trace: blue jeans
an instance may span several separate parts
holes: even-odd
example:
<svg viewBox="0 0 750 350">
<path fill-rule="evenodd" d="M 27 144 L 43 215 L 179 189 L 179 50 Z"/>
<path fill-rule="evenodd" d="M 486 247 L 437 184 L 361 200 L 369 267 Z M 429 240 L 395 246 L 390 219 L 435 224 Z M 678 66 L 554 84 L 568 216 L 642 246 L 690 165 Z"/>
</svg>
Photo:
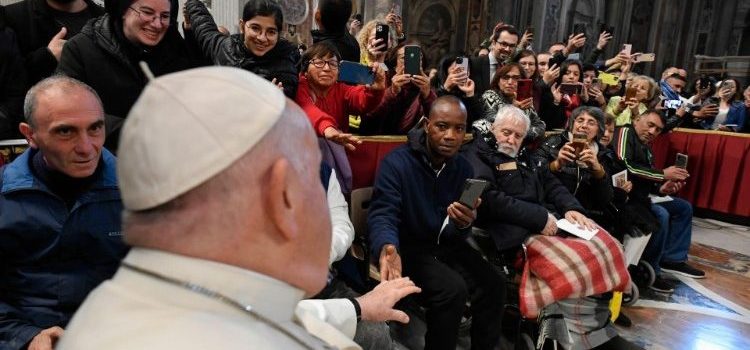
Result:
<svg viewBox="0 0 750 350">
<path fill-rule="evenodd" d="M 659 262 L 683 262 L 687 261 L 692 234 L 692 223 L 693 211 L 690 203 L 680 198 L 674 197 L 672 201 L 651 205 L 651 210 L 658 220 L 660 225 L 659 231 L 652 234 L 648 244 L 643 253 L 643 259 L 650 263 L 658 275 L 660 269 Z"/>
</svg>

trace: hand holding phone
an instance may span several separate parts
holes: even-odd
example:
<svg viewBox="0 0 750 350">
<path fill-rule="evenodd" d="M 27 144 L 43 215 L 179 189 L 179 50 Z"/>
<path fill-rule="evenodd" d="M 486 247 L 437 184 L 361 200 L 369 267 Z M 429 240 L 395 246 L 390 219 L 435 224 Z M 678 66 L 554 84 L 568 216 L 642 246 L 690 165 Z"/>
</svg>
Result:
<svg viewBox="0 0 750 350">
<path fill-rule="evenodd" d="M 406 45 L 404 48 L 404 73 L 406 74 L 417 75 L 421 73 L 421 50 L 419 46 L 415 45 Z"/>
<path fill-rule="evenodd" d="M 477 179 L 466 179 L 463 191 L 458 202 L 471 209 L 474 209 L 474 205 L 489 184 L 488 182 L 483 180 Z"/>
<path fill-rule="evenodd" d="M 371 67 L 354 62 L 346 61 L 341 61 L 339 68 L 339 72 L 338 81 L 360 85 L 368 85 L 373 84 L 375 77 L 374 73 Z"/>
<path fill-rule="evenodd" d="M 678 153 L 677 152 L 675 165 L 677 168 L 686 169 L 687 167 L 688 161 L 688 157 L 686 154 Z"/>
</svg>

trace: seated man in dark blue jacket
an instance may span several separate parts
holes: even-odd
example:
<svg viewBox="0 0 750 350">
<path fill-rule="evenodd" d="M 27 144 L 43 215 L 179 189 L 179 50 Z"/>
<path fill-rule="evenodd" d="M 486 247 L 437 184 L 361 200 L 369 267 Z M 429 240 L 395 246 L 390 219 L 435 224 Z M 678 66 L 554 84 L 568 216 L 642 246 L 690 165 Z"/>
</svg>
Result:
<svg viewBox="0 0 750 350">
<path fill-rule="evenodd" d="M 121 239 L 120 228 L 121 201 L 116 179 L 115 156 L 102 148 L 104 141 L 104 113 L 98 96 L 89 86 L 70 78 L 58 76 L 42 80 L 27 93 L 25 121 L 19 126 L 31 147 L 15 160 L 0 170 L 0 349 L 51 349 L 74 313 L 91 290 L 114 273 L 127 249 Z"/>
<path fill-rule="evenodd" d="M 427 332 L 425 336 L 425 349 L 456 349 L 460 322 L 467 298 L 471 295 L 472 324 L 471 329 L 472 349 L 494 349 L 499 337 L 501 311 L 504 300 L 503 278 L 494 273 L 488 263 L 465 242 L 476 214 L 472 209 L 457 202 L 467 179 L 472 177 L 471 165 L 457 153 L 463 141 L 466 127 L 466 108 L 455 96 L 443 96 L 433 103 L 425 126 L 411 131 L 408 136 L 408 144 L 396 149 L 382 160 L 376 180 L 368 219 L 369 235 L 373 256 L 379 258 L 381 278 L 387 281 L 403 275 L 410 277 L 422 290 L 418 300 L 426 307 Z"/>
</svg>

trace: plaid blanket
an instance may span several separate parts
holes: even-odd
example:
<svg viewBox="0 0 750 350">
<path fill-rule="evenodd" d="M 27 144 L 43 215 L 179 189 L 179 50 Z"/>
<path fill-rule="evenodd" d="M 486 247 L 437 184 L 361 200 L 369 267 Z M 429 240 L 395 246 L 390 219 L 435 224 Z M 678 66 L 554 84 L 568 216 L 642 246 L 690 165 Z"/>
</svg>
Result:
<svg viewBox="0 0 750 350">
<path fill-rule="evenodd" d="M 519 291 L 521 313 L 528 318 L 536 318 L 542 308 L 552 303 L 563 299 L 583 297 L 611 291 L 625 291 L 631 281 L 620 243 L 601 228 L 598 233 L 589 241 L 575 237 L 569 237 L 534 235 L 528 238 L 525 244 L 527 248 L 527 258 L 524 264 Z"/>
</svg>

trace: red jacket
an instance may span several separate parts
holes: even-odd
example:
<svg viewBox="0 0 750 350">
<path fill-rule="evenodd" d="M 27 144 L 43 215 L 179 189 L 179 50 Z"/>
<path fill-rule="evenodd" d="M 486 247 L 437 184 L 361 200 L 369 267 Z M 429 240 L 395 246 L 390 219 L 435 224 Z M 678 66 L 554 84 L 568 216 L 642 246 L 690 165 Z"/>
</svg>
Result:
<svg viewBox="0 0 750 350">
<path fill-rule="evenodd" d="M 376 91 L 362 85 L 352 86 L 337 82 L 330 89 L 325 97 L 318 96 L 314 98 L 310 91 L 307 79 L 304 75 L 300 74 L 299 83 L 295 100 L 305 112 L 317 134 L 322 137 L 325 129 L 333 127 L 346 132 L 349 124 L 348 115 L 364 115 L 378 106 L 383 96 L 383 91 Z"/>
</svg>

